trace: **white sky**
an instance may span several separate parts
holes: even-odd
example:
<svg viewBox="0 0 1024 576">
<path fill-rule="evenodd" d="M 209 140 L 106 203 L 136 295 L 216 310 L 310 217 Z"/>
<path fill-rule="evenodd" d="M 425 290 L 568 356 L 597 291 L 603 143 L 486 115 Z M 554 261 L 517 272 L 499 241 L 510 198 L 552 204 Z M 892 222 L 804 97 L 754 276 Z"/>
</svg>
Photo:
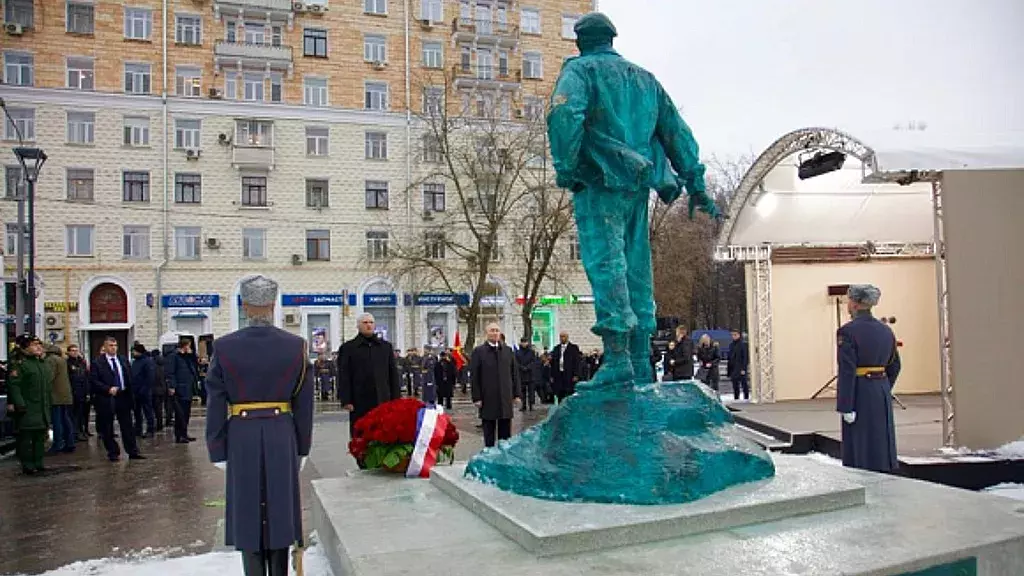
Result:
<svg viewBox="0 0 1024 576">
<path fill-rule="evenodd" d="M 615 47 L 626 57 L 656 73 L 683 112 L 705 154 L 731 155 L 760 152 L 772 141 L 790 130 L 810 126 L 836 127 L 848 131 L 877 149 L 890 137 L 895 138 L 894 124 L 927 121 L 927 130 L 914 136 L 926 145 L 950 146 L 969 139 L 985 141 L 994 133 L 1024 135 L 1024 0 L 863 0 L 856 2 L 833 0 L 600 0 L 599 8 L 615 22 L 619 32 Z"/>
</svg>

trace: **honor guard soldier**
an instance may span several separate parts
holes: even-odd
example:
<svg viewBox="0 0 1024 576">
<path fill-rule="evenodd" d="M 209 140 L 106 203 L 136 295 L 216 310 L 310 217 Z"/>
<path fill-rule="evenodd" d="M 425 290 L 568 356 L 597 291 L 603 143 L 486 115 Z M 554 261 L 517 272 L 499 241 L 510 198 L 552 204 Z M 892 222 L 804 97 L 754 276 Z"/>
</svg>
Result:
<svg viewBox="0 0 1024 576">
<path fill-rule="evenodd" d="M 852 320 L 841 327 L 837 334 L 838 378 L 837 409 L 842 415 L 842 461 L 845 466 L 881 472 L 891 472 L 897 468 L 897 459 L 892 394 L 901 366 L 896 339 L 891 329 L 873 316 L 872 309 L 879 301 L 881 294 L 877 287 L 870 285 L 853 285 L 848 288 L 847 308 Z"/>
<path fill-rule="evenodd" d="M 206 438 L 211 461 L 226 472 L 226 512 L 225 543 L 241 551 L 245 576 L 288 576 L 288 548 L 295 543 L 298 564 L 301 560 L 302 534 L 299 473 L 310 451 L 314 398 L 305 340 L 273 326 L 278 285 L 261 275 L 242 282 L 240 297 L 249 326 L 216 340 L 207 379 L 208 397 Z"/>
</svg>

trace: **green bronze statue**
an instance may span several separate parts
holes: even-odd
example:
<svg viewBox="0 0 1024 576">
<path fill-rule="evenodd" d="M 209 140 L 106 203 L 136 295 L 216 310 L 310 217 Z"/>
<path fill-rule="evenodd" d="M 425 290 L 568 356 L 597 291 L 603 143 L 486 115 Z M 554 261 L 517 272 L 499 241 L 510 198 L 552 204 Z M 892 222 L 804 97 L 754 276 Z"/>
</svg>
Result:
<svg viewBox="0 0 1024 576">
<path fill-rule="evenodd" d="M 653 75 L 619 55 L 611 45 L 618 32 L 608 18 L 598 12 L 581 17 L 575 27 L 580 55 L 566 61 L 553 94 L 548 122 L 549 139 L 558 186 L 572 190 L 582 261 L 593 290 L 597 322 L 592 330 L 604 340 L 604 363 L 593 380 L 580 388 L 597 388 L 614 383 L 650 382 L 650 339 L 656 330 L 648 214 L 650 191 L 654 189 L 665 203 L 672 203 L 685 187 L 690 197 L 690 216 L 696 207 L 717 217 L 715 206 L 705 193 L 704 168 L 699 159 L 697 143 L 666 92 Z"/>
</svg>

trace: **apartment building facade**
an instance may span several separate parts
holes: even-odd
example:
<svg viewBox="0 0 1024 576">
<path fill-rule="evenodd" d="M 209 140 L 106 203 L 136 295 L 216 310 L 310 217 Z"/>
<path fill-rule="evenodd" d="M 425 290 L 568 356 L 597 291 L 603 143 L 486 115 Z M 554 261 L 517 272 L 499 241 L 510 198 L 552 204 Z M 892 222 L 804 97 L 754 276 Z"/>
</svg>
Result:
<svg viewBox="0 0 1024 576">
<path fill-rule="evenodd" d="M 129 0 L 4 0 L 4 28 L 0 33 L 4 70 L 0 92 L 10 116 L 0 134 L 5 149 L 23 143 L 44 148 L 49 158 L 40 173 L 35 198 L 38 332 L 59 343 L 77 342 L 93 352 L 104 334 L 155 345 L 162 335 L 175 331 L 220 335 L 247 325 L 237 299 L 240 282 L 257 273 L 276 279 L 282 285 L 276 324 L 305 336 L 320 349 L 334 349 L 354 332 L 354 319 L 362 310 L 374 313 L 383 332 L 399 346 L 450 345 L 459 326 L 456 310 L 467 292 L 402 284 L 377 263 L 388 256 L 388 222 L 418 221 L 425 211 L 445 210 L 444 188 L 423 188 L 423 203 L 394 201 L 412 186 L 418 173 L 420 132 L 416 118 L 428 104 L 423 89 L 438 73 L 450 78 L 448 100 L 470 110 L 481 101 L 498 107 L 510 118 L 540 114 L 564 58 L 574 53 L 571 25 L 594 6 L 590 0 L 461 1 L 421 0 Z M 547 346 L 559 330 L 568 330 L 586 344 L 593 315 L 585 278 L 580 267 L 543 304 L 536 317 L 539 343 Z M 500 262 L 491 276 L 495 294 L 487 300 L 487 318 L 499 320 L 513 337 L 519 333 L 515 270 Z M 5 186 L 0 215 L 6 225 L 5 262 L 11 271 L 19 239 L 16 196 L 25 184 L 13 153 L 2 154 Z M 6 287 L 8 337 L 13 334 L 14 288 Z"/>
</svg>

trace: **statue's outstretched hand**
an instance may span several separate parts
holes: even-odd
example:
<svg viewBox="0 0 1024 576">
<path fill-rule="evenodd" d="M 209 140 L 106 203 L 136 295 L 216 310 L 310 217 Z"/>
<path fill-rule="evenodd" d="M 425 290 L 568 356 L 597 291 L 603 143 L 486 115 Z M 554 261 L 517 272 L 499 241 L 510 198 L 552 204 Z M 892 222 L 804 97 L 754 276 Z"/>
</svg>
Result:
<svg viewBox="0 0 1024 576">
<path fill-rule="evenodd" d="M 689 195 L 688 207 L 689 213 L 689 218 L 693 219 L 695 211 L 699 210 L 706 213 L 711 218 L 717 219 L 721 216 L 714 202 L 704 191 L 699 192 L 691 192 Z"/>
</svg>

